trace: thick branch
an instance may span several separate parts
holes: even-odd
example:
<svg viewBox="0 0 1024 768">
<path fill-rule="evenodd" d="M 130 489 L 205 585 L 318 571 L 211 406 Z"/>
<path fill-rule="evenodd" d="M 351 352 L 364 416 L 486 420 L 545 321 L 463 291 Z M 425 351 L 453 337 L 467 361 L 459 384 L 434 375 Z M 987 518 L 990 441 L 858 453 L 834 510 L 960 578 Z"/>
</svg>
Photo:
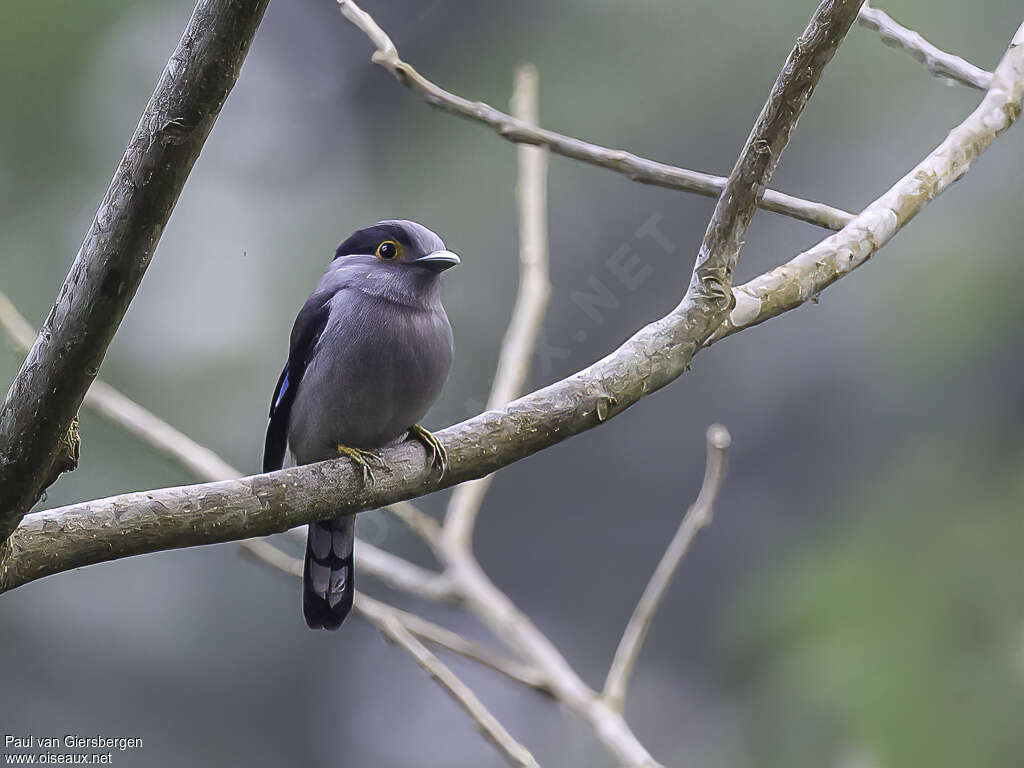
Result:
<svg viewBox="0 0 1024 768">
<path fill-rule="evenodd" d="M 981 103 L 937 148 L 843 229 L 779 267 L 756 278 L 734 290 L 736 304 L 727 321 L 719 328 L 709 343 L 798 307 L 865 262 L 932 200 L 965 174 L 981 153 L 1018 118 L 1024 101 L 1024 29 L 1022 25 L 993 75 L 991 86 Z"/>
<path fill-rule="evenodd" d="M 714 424 L 707 430 L 707 456 L 704 479 L 697 498 L 687 511 L 677 531 L 659 562 L 628 623 L 611 664 L 602 695 L 612 709 L 618 712 L 623 712 L 628 681 L 655 614 L 662 601 L 675 574 L 698 533 L 711 522 L 715 503 L 725 475 L 726 453 L 732 440 L 725 426 Z"/>
<path fill-rule="evenodd" d="M 151 98 L 56 301 L 0 410 L 0 540 L 5 539 L 46 488 L 60 438 L 65 436 L 102 361 L 107 347 L 140 283 L 182 187 L 239 72 L 268 0 L 200 0 Z"/>
<path fill-rule="evenodd" d="M 679 377 L 722 319 L 723 305 L 690 290 L 675 311 L 643 328 L 611 354 L 574 375 L 515 401 L 502 409 L 494 409 L 440 432 L 452 464 L 443 478 L 432 473 L 422 446 L 411 442 L 380 452 L 393 471 L 379 475 L 373 486 L 363 486 L 361 474 L 347 460 L 341 459 L 230 481 L 131 494 L 74 505 L 29 516 L 10 540 L 10 552 L 0 560 L 0 591 L 74 567 L 142 553 L 277 533 L 304 523 L 375 508 L 480 477 L 603 422 Z M 833 45 L 831 35 L 817 35 L 790 56 L 804 58 L 815 45 Z M 788 132 L 797 115 L 790 111 L 789 118 L 771 122 L 770 127 Z M 731 199 L 751 204 L 750 196 Z M 790 76 L 789 60 L 781 78 Z M 745 217 L 731 216 L 735 226 Z M 697 268 L 707 269 L 707 259 Z"/>
<path fill-rule="evenodd" d="M 393 42 L 372 17 L 351 0 L 338 0 L 342 14 L 369 38 L 376 48 L 371 60 L 393 75 L 400 83 L 419 95 L 430 105 L 447 112 L 491 127 L 503 138 L 513 142 L 544 146 L 557 154 L 620 173 L 637 182 L 686 191 L 717 198 L 725 187 L 726 178 L 672 166 L 643 158 L 627 151 L 607 148 L 537 127 L 526 121 L 502 112 L 483 102 L 468 100 L 445 90 L 420 74 L 410 65 L 401 59 Z M 761 208 L 834 230 L 839 229 L 852 218 L 852 214 L 833 207 L 768 190 L 759 202 Z"/>
<path fill-rule="evenodd" d="M 903 50 L 925 66 L 928 71 L 934 76 L 961 83 L 982 90 L 987 90 L 991 82 L 992 73 L 978 67 L 961 58 L 943 51 L 932 44 L 918 33 L 899 24 L 884 12 L 865 3 L 858 17 L 859 24 L 877 32 L 886 45 Z"/>
</svg>

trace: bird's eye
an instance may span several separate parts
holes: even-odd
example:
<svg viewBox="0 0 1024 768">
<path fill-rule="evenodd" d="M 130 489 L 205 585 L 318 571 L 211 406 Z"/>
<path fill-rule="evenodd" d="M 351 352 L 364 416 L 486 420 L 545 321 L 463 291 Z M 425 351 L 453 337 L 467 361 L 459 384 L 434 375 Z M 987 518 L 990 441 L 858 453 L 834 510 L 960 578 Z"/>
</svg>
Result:
<svg viewBox="0 0 1024 768">
<path fill-rule="evenodd" d="M 398 259 L 401 255 L 401 245 L 393 240 L 385 240 L 378 245 L 376 252 L 376 257 L 383 261 L 393 261 Z"/>
</svg>

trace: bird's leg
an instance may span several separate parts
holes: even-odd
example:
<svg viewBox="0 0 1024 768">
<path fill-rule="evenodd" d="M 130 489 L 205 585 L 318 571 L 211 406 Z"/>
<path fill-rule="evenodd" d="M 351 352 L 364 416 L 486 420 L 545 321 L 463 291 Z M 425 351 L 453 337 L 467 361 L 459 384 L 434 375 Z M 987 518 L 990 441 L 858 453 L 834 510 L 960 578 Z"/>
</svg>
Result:
<svg viewBox="0 0 1024 768">
<path fill-rule="evenodd" d="M 410 429 L 410 436 L 415 439 L 423 443 L 426 447 L 430 456 L 432 467 L 437 466 L 442 477 L 447 470 L 449 465 L 449 460 L 447 451 L 439 439 L 429 431 L 417 424 Z"/>
<path fill-rule="evenodd" d="M 368 479 L 371 484 L 375 481 L 373 470 L 373 465 L 380 469 L 386 469 L 386 464 L 379 456 L 372 452 L 339 444 L 338 443 L 337 450 L 340 456 L 344 456 L 350 459 L 361 468 L 364 485 Z"/>
</svg>

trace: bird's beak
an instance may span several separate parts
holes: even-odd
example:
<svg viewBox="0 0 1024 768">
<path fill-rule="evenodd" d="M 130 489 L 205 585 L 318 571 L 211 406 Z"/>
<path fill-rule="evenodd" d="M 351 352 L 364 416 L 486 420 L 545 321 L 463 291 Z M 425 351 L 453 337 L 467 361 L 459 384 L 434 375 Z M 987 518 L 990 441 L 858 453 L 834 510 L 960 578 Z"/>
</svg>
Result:
<svg viewBox="0 0 1024 768">
<path fill-rule="evenodd" d="M 426 267 L 436 272 L 441 272 L 459 264 L 461 260 L 455 253 L 445 250 L 439 250 L 413 260 L 412 263 Z"/>
</svg>

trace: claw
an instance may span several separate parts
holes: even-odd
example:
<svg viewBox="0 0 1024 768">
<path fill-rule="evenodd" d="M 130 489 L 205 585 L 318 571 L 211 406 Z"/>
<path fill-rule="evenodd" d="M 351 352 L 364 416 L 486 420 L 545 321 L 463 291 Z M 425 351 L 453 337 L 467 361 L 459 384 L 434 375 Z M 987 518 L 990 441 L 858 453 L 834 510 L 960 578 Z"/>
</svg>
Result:
<svg viewBox="0 0 1024 768">
<path fill-rule="evenodd" d="M 442 477 L 443 477 L 449 466 L 449 459 L 446 448 L 437 437 L 420 425 L 414 425 L 410 430 L 410 435 L 424 444 L 430 454 L 431 466 L 438 468 Z"/>
<path fill-rule="evenodd" d="M 338 444 L 337 449 L 339 455 L 347 457 L 359 466 L 362 471 L 363 482 L 373 484 L 375 481 L 373 470 L 374 465 L 379 469 L 386 469 L 387 465 L 379 456 L 374 453 L 360 449 Z"/>
</svg>

